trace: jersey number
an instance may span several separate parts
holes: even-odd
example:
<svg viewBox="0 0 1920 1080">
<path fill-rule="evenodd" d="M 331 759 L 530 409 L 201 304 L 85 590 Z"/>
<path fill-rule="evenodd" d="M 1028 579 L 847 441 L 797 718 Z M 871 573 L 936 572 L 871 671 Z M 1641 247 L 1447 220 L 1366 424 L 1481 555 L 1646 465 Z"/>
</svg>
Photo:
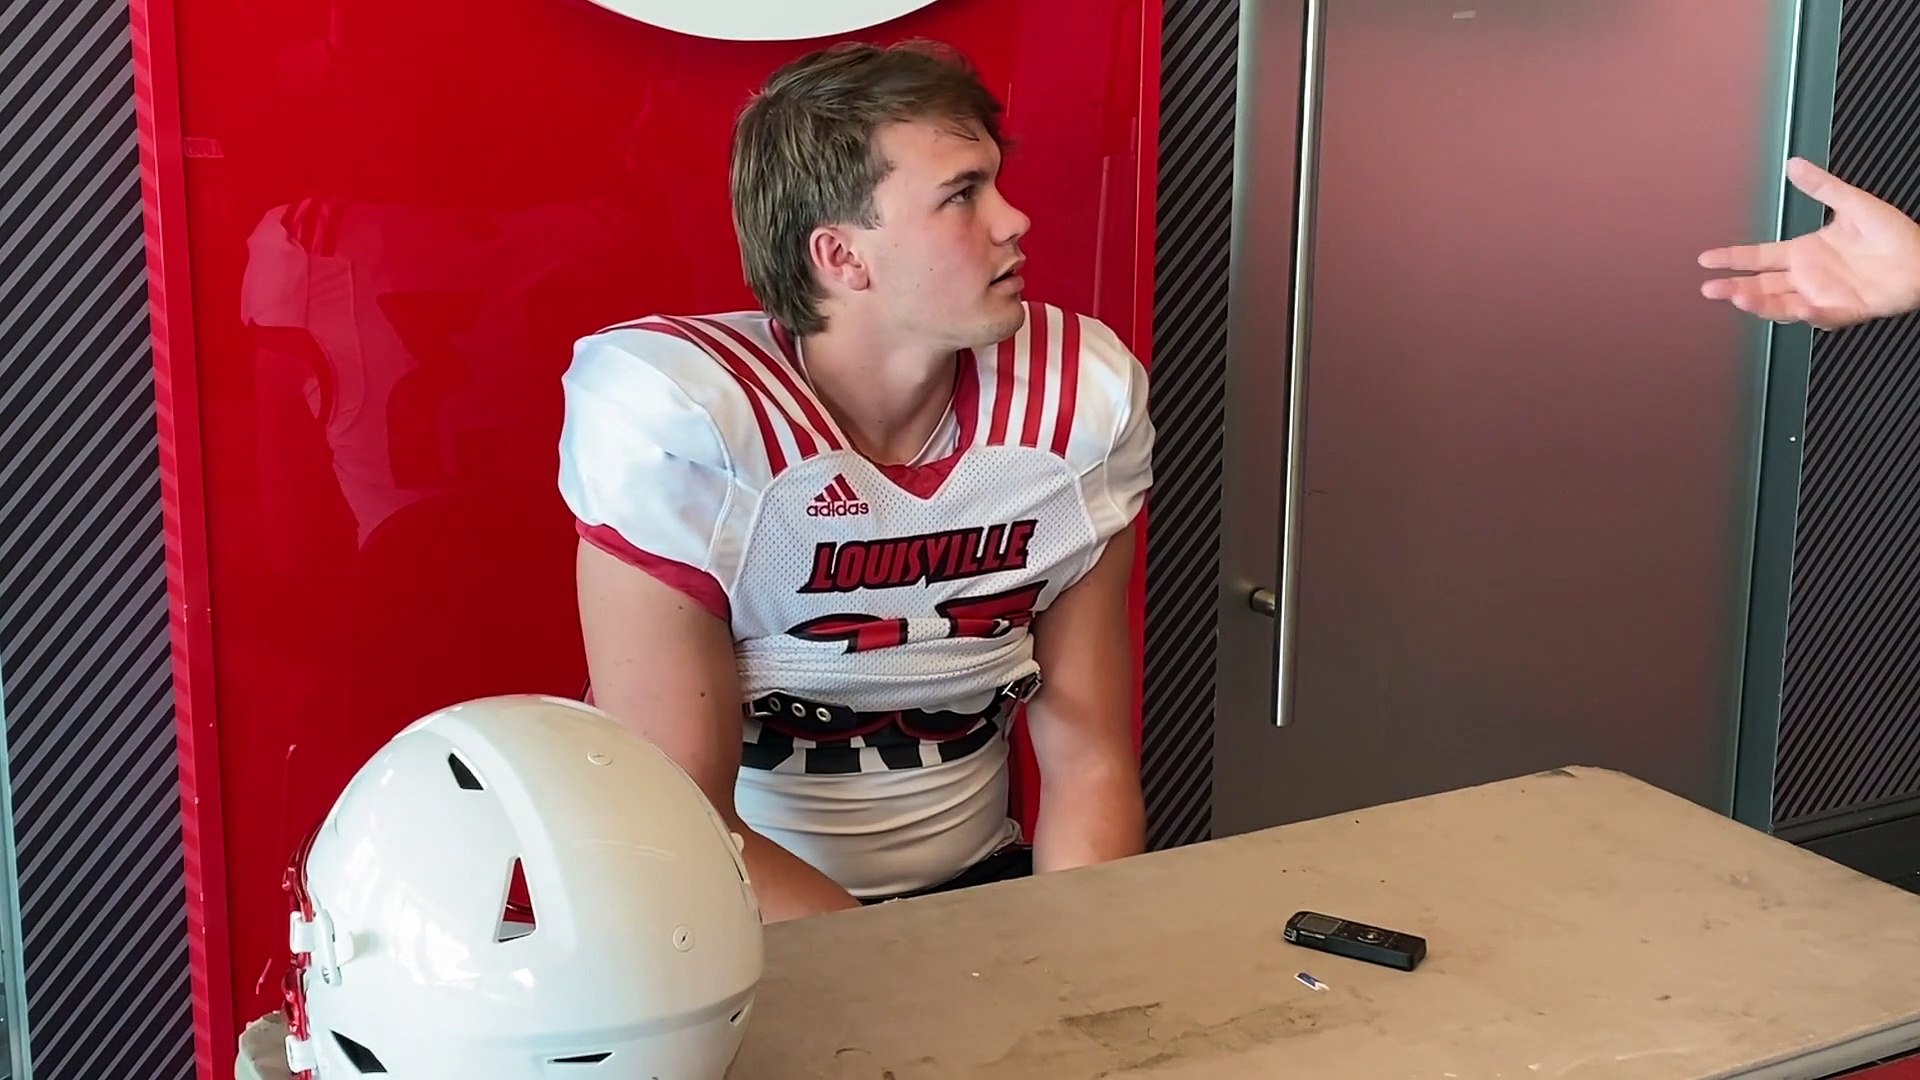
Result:
<svg viewBox="0 0 1920 1080">
<path fill-rule="evenodd" d="M 997 638 L 1032 622 L 1035 605 L 1047 582 L 1042 582 L 994 594 L 954 599 L 937 605 L 935 611 L 947 620 L 946 638 Z M 909 619 L 843 613 L 810 620 L 789 629 L 788 634 L 805 640 L 821 642 L 844 642 L 848 653 L 867 652 L 906 645 L 910 629 Z"/>
</svg>

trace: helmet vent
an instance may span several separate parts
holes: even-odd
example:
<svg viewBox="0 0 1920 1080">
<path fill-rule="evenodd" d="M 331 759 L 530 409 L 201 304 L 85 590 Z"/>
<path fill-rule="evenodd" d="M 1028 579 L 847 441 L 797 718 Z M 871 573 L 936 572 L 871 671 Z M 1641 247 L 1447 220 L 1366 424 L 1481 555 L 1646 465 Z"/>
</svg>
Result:
<svg viewBox="0 0 1920 1080">
<path fill-rule="evenodd" d="M 351 1065 L 361 1074 L 387 1074 L 388 1071 L 373 1052 L 364 1046 L 334 1031 L 333 1036 L 338 1046 Z"/>
<path fill-rule="evenodd" d="M 551 1059 L 550 1064 L 563 1065 L 583 1065 L 598 1064 L 606 1061 L 612 1057 L 612 1052 L 602 1052 Z"/>
<path fill-rule="evenodd" d="M 538 922 L 521 860 L 516 858 L 513 863 L 508 878 L 505 900 L 496 934 L 496 942 L 504 942 L 527 936 L 536 930 Z"/>
<path fill-rule="evenodd" d="M 484 790 L 484 786 L 476 775 L 458 755 L 449 753 L 448 758 L 448 763 L 459 788 L 466 790 Z"/>
</svg>

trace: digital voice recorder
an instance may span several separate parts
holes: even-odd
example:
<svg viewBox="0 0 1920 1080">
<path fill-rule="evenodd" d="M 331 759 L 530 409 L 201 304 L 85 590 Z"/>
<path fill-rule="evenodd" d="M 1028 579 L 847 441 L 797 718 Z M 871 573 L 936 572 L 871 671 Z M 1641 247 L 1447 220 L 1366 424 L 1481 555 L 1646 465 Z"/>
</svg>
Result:
<svg viewBox="0 0 1920 1080">
<path fill-rule="evenodd" d="M 1413 970 L 1426 955 L 1426 940 L 1421 937 L 1309 911 L 1298 911 L 1285 924 L 1284 935 L 1288 942 L 1307 948 L 1407 971 Z"/>
</svg>

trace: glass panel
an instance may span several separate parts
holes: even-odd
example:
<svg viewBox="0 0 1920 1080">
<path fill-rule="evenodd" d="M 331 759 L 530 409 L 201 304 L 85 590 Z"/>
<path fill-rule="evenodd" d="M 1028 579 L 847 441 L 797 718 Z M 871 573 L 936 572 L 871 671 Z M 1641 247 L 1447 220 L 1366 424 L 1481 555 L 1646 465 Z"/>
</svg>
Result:
<svg viewBox="0 0 1920 1080">
<path fill-rule="evenodd" d="M 1371 804 L 1574 762 L 1613 766 L 1719 809 L 1728 805 L 1743 652 L 1765 357 L 1761 325 L 1698 299 L 1697 250 L 1778 227 L 1759 211 L 1776 201 L 1795 5 L 1785 0 L 1595 0 L 1328 4 L 1308 373 L 1295 710 L 1291 727 L 1274 730 L 1268 684 L 1223 680 L 1217 779 L 1222 831 Z M 1234 361 L 1241 371 L 1285 366 L 1288 229 L 1246 236 Z M 1261 93 L 1293 94 L 1301 62 L 1299 48 L 1255 55 Z M 1291 177 L 1276 169 L 1253 173 L 1248 205 L 1290 205 Z M 1274 496 L 1241 512 L 1279 517 Z M 1280 417 L 1284 398 L 1249 405 Z"/>
</svg>

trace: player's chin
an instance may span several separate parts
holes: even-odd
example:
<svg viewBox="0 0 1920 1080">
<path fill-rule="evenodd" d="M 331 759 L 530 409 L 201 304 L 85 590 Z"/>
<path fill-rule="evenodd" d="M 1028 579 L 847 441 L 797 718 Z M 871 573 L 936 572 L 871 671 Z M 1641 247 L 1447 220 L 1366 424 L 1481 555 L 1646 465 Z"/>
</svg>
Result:
<svg viewBox="0 0 1920 1080">
<path fill-rule="evenodd" d="M 1019 293 L 1008 293 L 994 298 L 989 304 L 982 322 L 981 338 L 983 343 L 995 343 L 1010 337 L 1023 327 L 1026 317 L 1026 310 Z"/>
</svg>

